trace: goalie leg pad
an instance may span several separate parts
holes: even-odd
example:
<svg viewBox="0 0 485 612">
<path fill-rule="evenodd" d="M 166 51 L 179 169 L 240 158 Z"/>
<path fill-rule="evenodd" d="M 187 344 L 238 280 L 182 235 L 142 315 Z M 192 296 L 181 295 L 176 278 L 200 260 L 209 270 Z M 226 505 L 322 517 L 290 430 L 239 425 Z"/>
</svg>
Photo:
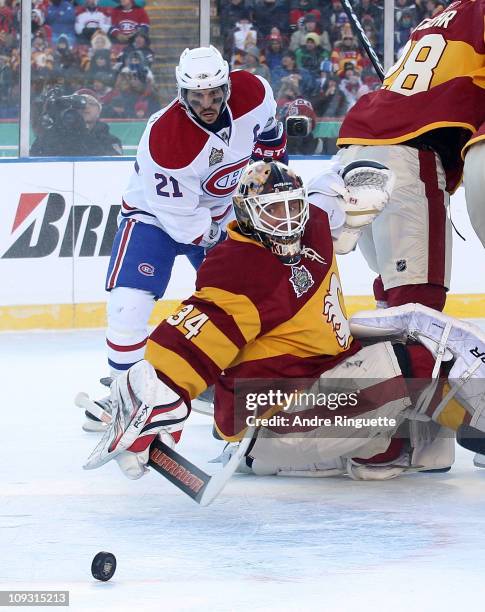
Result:
<svg viewBox="0 0 485 612">
<path fill-rule="evenodd" d="M 357 313 L 350 321 L 351 333 L 357 337 L 392 337 L 404 340 L 411 338 L 426 346 L 434 355 L 436 359 L 432 376 L 436 380 L 439 374 L 441 362 L 451 357 L 455 360 L 448 376 L 451 391 L 446 395 L 432 414 L 432 419 L 436 420 L 454 394 L 472 417 L 469 424 L 481 431 L 485 431 L 485 334 L 481 329 L 470 323 L 458 320 L 418 304 L 406 305 L 382 310 Z M 427 407 L 424 403 L 419 410 L 424 413 Z"/>
</svg>

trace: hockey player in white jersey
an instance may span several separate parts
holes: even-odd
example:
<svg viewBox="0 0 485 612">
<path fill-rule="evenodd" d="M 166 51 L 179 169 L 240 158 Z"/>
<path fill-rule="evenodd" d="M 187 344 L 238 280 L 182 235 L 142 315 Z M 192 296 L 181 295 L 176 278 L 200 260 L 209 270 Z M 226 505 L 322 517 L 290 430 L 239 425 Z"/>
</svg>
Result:
<svg viewBox="0 0 485 612">
<path fill-rule="evenodd" d="M 281 123 L 275 120 L 276 105 L 270 85 L 262 78 L 243 71 L 229 72 L 228 64 L 217 50 L 213 46 L 185 50 L 176 69 L 178 98 L 150 118 L 139 145 L 134 170 L 124 193 L 118 231 L 115 238 L 107 275 L 106 290 L 110 292 L 107 311 L 108 321 L 106 339 L 111 376 L 115 377 L 143 358 L 148 332 L 148 321 L 155 301 L 162 297 L 169 282 L 175 257 L 184 254 L 196 270 L 201 263 L 206 249 L 213 248 L 225 235 L 224 228 L 232 216 L 231 197 L 237 186 L 239 178 L 250 159 L 286 159 L 286 136 Z M 88 414 L 84 430 L 97 431 L 102 425 Z"/>
</svg>

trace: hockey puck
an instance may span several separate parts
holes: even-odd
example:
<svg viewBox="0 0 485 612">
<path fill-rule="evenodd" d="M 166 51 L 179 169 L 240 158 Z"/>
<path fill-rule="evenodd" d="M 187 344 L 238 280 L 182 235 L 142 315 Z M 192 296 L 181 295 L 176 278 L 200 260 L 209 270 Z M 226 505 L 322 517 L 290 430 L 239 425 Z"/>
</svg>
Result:
<svg viewBox="0 0 485 612">
<path fill-rule="evenodd" d="M 116 558 L 112 553 L 106 552 L 100 552 L 95 555 L 91 567 L 91 572 L 94 578 L 100 581 L 107 581 L 111 579 L 115 572 L 116 568 Z"/>
</svg>

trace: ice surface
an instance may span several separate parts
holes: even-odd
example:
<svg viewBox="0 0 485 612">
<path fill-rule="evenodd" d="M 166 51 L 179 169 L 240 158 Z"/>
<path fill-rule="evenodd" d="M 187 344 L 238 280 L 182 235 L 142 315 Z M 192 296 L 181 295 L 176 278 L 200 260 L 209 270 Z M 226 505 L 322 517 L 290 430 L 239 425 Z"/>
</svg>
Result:
<svg viewBox="0 0 485 612">
<path fill-rule="evenodd" d="M 96 441 L 96 435 L 81 432 L 82 412 L 73 405 L 74 394 L 81 389 L 96 397 L 104 391 L 96 380 L 105 373 L 103 331 L 7 333 L 0 335 L 1 408 L 0 449 L 0 589 L 69 589 L 72 610 L 230 611 L 234 610 L 329 611 L 465 611 L 485 608 L 485 471 L 472 467 L 472 454 L 459 448 L 456 463 L 449 474 L 418 474 L 387 482 L 354 482 L 348 479 L 296 479 L 235 476 L 218 499 L 206 509 L 198 506 L 155 472 L 134 483 L 124 478 L 114 464 L 89 473 L 80 468 Z M 204 463 L 219 452 L 222 443 L 212 438 L 209 418 L 193 414 L 184 434 L 182 453 L 209 471 L 218 468 Z M 118 559 L 118 571 L 109 583 L 97 583 L 90 575 L 91 558 L 100 550 L 112 551 Z"/>
</svg>

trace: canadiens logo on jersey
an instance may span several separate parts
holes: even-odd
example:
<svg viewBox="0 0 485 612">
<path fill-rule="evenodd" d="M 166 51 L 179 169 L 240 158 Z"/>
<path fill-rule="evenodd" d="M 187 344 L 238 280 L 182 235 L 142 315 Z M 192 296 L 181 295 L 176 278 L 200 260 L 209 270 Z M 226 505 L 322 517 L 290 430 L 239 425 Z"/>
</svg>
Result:
<svg viewBox="0 0 485 612">
<path fill-rule="evenodd" d="M 249 156 L 234 163 L 228 164 L 217 169 L 202 183 L 202 188 L 205 193 L 214 197 L 219 198 L 226 197 L 232 194 L 236 188 L 240 177 L 249 160 Z"/>
<path fill-rule="evenodd" d="M 209 166 L 213 166 L 214 165 L 222 162 L 223 160 L 223 150 L 221 149 L 217 149 L 213 147 L 210 154 L 209 159 Z"/>
<path fill-rule="evenodd" d="M 314 281 L 310 272 L 306 269 L 304 265 L 299 266 L 292 266 L 292 272 L 289 280 L 292 284 L 297 297 L 301 297 L 305 293 L 314 285 Z"/>
<path fill-rule="evenodd" d="M 348 348 L 351 338 L 351 334 L 349 324 L 344 312 L 342 304 L 343 298 L 342 290 L 338 276 L 333 272 L 330 281 L 329 288 L 324 300 L 324 307 L 323 312 L 326 317 L 326 321 L 331 324 L 337 340 L 338 344 L 344 349 Z"/>
</svg>

